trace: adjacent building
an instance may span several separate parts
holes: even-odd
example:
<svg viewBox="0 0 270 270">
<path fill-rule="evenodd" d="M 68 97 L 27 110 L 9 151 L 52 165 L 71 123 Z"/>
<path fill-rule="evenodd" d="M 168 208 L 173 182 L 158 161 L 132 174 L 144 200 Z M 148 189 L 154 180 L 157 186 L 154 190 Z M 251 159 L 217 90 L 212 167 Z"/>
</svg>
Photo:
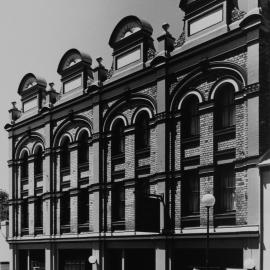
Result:
<svg viewBox="0 0 270 270">
<path fill-rule="evenodd" d="M 202 195 L 212 193 L 216 200 L 215 206 L 210 209 L 210 242 L 209 265 L 218 269 L 232 268 L 237 269 L 266 269 L 270 267 L 269 219 L 268 202 L 270 166 L 269 158 L 270 136 L 270 11 L 269 0 L 248 0 L 248 12 L 239 11 L 237 0 L 180 0 L 180 7 L 185 13 L 183 31 L 177 40 L 169 33 L 169 24 L 164 24 L 156 49 L 152 36 L 153 28 L 149 23 L 135 16 L 127 16 L 118 23 L 111 34 L 109 44 L 113 51 L 113 63 L 110 71 L 104 67 L 100 57 L 94 65 L 90 56 L 75 49 L 68 50 L 60 61 L 57 71 L 61 78 L 62 86 L 60 93 L 55 90 L 53 84 L 47 85 L 46 81 L 33 73 L 25 74 L 17 90 L 21 98 L 22 110 L 18 109 L 14 103 L 10 113 L 10 122 L 5 126 L 9 137 L 10 196 L 9 201 L 10 224 L 8 241 L 12 250 L 11 270 L 35 269 L 57 270 L 80 269 L 131 270 L 135 269 L 166 270 L 202 268 L 205 262 L 206 209 L 201 202 Z"/>
</svg>

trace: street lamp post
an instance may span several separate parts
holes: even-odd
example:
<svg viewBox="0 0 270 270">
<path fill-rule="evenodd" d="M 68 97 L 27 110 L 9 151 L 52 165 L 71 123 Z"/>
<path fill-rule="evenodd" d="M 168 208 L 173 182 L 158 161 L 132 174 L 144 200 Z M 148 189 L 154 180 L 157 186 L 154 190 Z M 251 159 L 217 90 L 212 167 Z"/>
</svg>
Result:
<svg viewBox="0 0 270 270">
<path fill-rule="evenodd" d="M 209 211 L 210 207 L 213 207 L 215 203 L 215 197 L 211 194 L 205 194 L 202 198 L 202 205 L 204 205 L 206 207 L 207 211 L 207 226 L 206 243 L 205 260 L 205 266 L 207 270 L 208 270 L 209 260 Z"/>
</svg>

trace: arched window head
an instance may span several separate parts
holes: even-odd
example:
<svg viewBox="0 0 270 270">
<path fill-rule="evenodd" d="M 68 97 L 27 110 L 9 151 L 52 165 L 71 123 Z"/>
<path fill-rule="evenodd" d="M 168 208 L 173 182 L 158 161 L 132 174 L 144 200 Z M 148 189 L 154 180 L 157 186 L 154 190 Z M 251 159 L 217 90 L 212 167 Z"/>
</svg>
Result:
<svg viewBox="0 0 270 270">
<path fill-rule="evenodd" d="M 234 95 L 235 91 L 234 86 L 230 83 L 225 83 L 221 85 L 217 91 L 215 99 L 215 128 L 218 129 L 222 129 L 231 127 L 235 125 L 235 110 Z"/>
<path fill-rule="evenodd" d="M 34 169 L 34 174 L 37 175 L 42 174 L 43 170 L 43 151 L 41 146 L 38 146 L 36 149 L 35 153 L 33 154 L 35 154 Z"/>
<path fill-rule="evenodd" d="M 112 155 L 117 155 L 124 154 L 125 146 L 124 126 L 124 125 L 123 121 L 119 119 L 114 124 L 112 128 Z"/>
<path fill-rule="evenodd" d="M 199 103 L 198 99 L 195 95 L 191 95 L 186 98 L 185 99 L 182 107 L 183 125 L 183 136 L 186 137 L 190 137 L 199 135 L 200 131 L 200 127 L 199 110 Z"/>
<path fill-rule="evenodd" d="M 79 165 L 88 163 L 89 159 L 89 153 L 88 138 L 88 134 L 85 130 L 81 132 L 78 141 L 78 163 L 81 164 Z"/>
<path fill-rule="evenodd" d="M 69 143 L 70 143 L 68 138 L 66 137 L 65 137 L 62 142 L 61 144 L 60 161 L 61 166 L 61 170 L 69 170 L 70 168 L 70 158 Z"/>
<path fill-rule="evenodd" d="M 21 158 L 21 178 L 28 178 L 28 154 L 25 150 Z"/>
<path fill-rule="evenodd" d="M 149 115 L 146 111 L 142 111 L 136 118 L 135 127 L 135 149 L 136 151 L 148 148 L 150 144 L 149 141 L 150 136 L 149 119 Z"/>
</svg>

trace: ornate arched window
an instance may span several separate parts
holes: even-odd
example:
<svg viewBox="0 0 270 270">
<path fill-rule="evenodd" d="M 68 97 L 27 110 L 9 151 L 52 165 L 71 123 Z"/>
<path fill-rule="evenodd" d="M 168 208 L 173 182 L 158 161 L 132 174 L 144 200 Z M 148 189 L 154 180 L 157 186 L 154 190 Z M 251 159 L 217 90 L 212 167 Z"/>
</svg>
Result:
<svg viewBox="0 0 270 270">
<path fill-rule="evenodd" d="M 136 118 L 135 127 L 135 150 L 138 151 L 149 148 L 150 143 L 149 142 L 150 135 L 149 122 L 149 115 L 146 111 L 142 111 Z"/>
<path fill-rule="evenodd" d="M 122 120 L 120 119 L 118 119 L 114 124 L 112 128 L 112 156 L 124 154 L 125 148 L 125 141 L 124 128 L 124 124 Z"/>
<path fill-rule="evenodd" d="M 42 174 L 43 170 L 43 151 L 41 146 L 38 146 L 35 151 L 34 169 L 34 173 L 35 177 L 36 177 Z"/>
<path fill-rule="evenodd" d="M 24 151 L 21 158 L 21 176 L 22 180 L 24 178 L 28 178 L 28 155 L 27 151 Z"/>
<path fill-rule="evenodd" d="M 186 97 L 183 104 L 182 108 L 183 124 L 183 136 L 186 137 L 190 137 L 199 135 L 200 131 L 199 109 L 199 103 L 198 99 L 195 95 L 191 95 L 187 97 Z"/>
<path fill-rule="evenodd" d="M 217 92 L 215 96 L 215 129 L 222 129 L 231 127 L 235 125 L 235 107 L 234 96 L 235 90 L 234 86 L 230 83 L 223 83 L 217 90 Z"/>
<path fill-rule="evenodd" d="M 88 163 L 89 159 L 89 151 L 88 138 L 88 134 L 85 130 L 81 132 L 78 141 L 78 164 L 80 165 Z"/>
<path fill-rule="evenodd" d="M 70 156 L 69 145 L 70 141 L 69 141 L 68 137 L 64 137 L 63 141 L 62 139 L 61 147 L 60 158 L 60 162 L 61 170 L 69 170 L 70 168 Z"/>
</svg>

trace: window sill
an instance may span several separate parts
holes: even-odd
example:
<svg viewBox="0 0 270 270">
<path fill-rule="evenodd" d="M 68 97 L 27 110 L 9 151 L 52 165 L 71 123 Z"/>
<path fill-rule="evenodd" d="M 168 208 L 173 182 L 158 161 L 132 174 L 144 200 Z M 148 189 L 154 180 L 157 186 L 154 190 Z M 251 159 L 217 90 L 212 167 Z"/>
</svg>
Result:
<svg viewBox="0 0 270 270">
<path fill-rule="evenodd" d="M 37 174 L 35 174 L 34 178 L 36 182 L 42 181 L 43 179 L 43 174 L 41 173 Z"/>
<path fill-rule="evenodd" d="M 225 136 L 234 135 L 235 137 L 235 133 L 236 127 L 234 126 L 229 127 L 220 129 L 216 129 L 214 133 L 215 136 Z"/>
<path fill-rule="evenodd" d="M 114 163 L 123 163 L 125 160 L 125 154 L 123 153 L 119 153 L 121 154 L 112 154 L 111 158 Z"/>
<path fill-rule="evenodd" d="M 69 167 L 67 168 L 61 168 L 60 171 L 62 176 L 65 176 L 70 174 L 70 168 Z"/>
<path fill-rule="evenodd" d="M 139 156 L 139 157 L 142 156 L 142 157 L 146 156 L 150 154 L 150 147 L 145 147 L 147 148 L 143 148 L 135 150 L 136 157 Z"/>
<path fill-rule="evenodd" d="M 89 169 L 89 162 L 84 162 L 86 163 L 79 163 L 78 166 L 79 171 L 88 171 Z"/>
<path fill-rule="evenodd" d="M 235 225 L 236 223 L 236 211 L 229 211 L 227 212 L 223 212 L 214 214 L 214 222 L 215 226 L 230 225 Z"/>
<path fill-rule="evenodd" d="M 183 144 L 187 144 L 196 142 L 200 140 L 200 135 L 195 135 L 191 136 L 183 136 L 182 141 Z"/>
</svg>

